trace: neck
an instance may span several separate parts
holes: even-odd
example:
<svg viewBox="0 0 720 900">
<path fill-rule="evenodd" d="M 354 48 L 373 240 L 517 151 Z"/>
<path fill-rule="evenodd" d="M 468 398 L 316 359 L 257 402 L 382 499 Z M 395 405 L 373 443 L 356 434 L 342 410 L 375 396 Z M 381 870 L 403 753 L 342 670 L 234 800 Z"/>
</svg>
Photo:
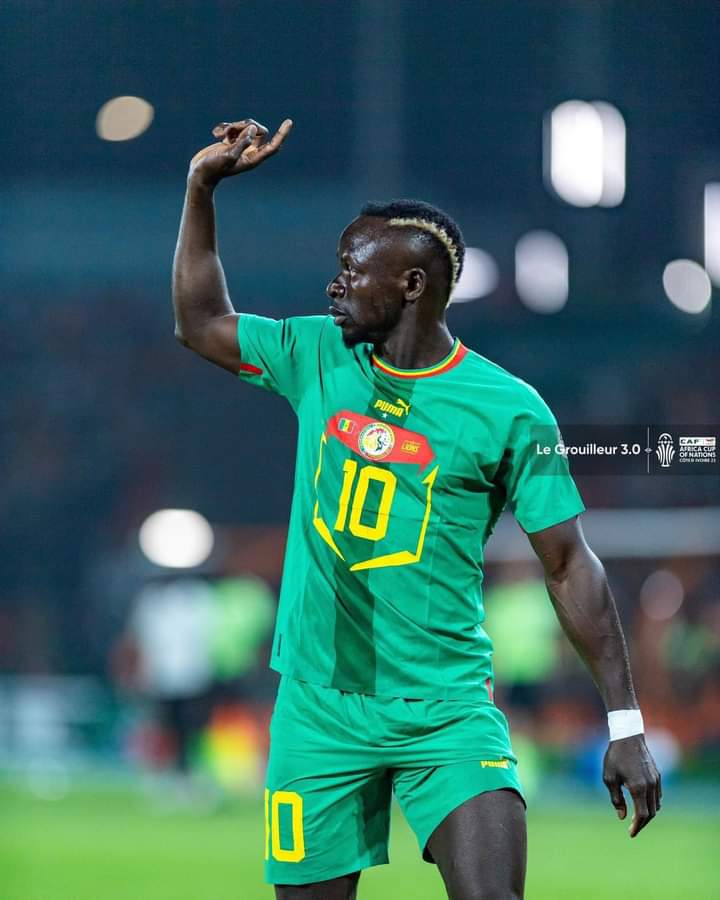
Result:
<svg viewBox="0 0 720 900">
<path fill-rule="evenodd" d="M 413 319 L 402 322 L 402 327 L 392 333 L 381 343 L 376 343 L 374 347 L 376 355 L 397 369 L 417 369 L 431 367 L 444 359 L 450 352 L 453 346 L 454 340 L 444 319 L 430 322 L 419 322 Z"/>
</svg>

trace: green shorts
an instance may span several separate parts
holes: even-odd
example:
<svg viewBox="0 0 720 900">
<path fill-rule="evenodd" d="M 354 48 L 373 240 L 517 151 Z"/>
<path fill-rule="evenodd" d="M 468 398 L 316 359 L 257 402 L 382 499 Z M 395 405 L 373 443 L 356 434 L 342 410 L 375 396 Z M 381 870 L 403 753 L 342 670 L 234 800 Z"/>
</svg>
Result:
<svg viewBox="0 0 720 900">
<path fill-rule="evenodd" d="M 271 741 L 265 795 L 265 878 L 272 884 L 301 884 L 325 880 L 387 862 L 391 798 L 393 790 L 428 862 L 427 843 L 435 828 L 460 804 L 482 792 L 510 787 L 523 796 L 510 743 L 506 718 L 487 696 L 472 700 L 410 700 L 351 693 L 282 677 L 270 726 Z"/>
</svg>

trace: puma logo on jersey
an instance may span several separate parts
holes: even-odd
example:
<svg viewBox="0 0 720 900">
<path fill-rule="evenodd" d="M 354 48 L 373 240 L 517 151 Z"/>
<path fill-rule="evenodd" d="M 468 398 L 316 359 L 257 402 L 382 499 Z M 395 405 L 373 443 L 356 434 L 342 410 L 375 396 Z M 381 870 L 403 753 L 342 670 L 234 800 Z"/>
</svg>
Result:
<svg viewBox="0 0 720 900">
<path fill-rule="evenodd" d="M 395 416 L 402 417 L 409 414 L 410 409 L 410 405 L 398 397 L 395 404 L 391 403 L 381 399 L 375 400 L 374 408 L 379 410 L 384 413 L 390 413 Z"/>
<path fill-rule="evenodd" d="M 509 768 L 509 762 L 506 758 L 501 760 L 484 760 L 480 761 L 481 768 L 500 768 L 505 769 Z"/>
</svg>

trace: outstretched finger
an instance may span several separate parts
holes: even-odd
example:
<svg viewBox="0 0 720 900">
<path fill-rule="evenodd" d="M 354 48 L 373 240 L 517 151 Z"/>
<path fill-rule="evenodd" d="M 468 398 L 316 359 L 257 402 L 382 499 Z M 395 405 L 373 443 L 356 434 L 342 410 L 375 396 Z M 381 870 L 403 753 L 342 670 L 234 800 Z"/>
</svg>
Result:
<svg viewBox="0 0 720 900">
<path fill-rule="evenodd" d="M 605 782 L 609 792 L 612 805 L 616 808 L 619 820 L 625 820 L 627 813 L 627 808 L 620 781 L 614 780 Z"/>
<path fill-rule="evenodd" d="M 654 818 L 657 812 L 657 807 L 656 788 L 654 782 L 651 782 L 646 789 L 646 801 L 649 815 L 649 819 Z"/>
<path fill-rule="evenodd" d="M 259 148 L 257 154 L 254 158 L 253 162 L 257 162 L 261 161 L 277 152 L 293 127 L 293 123 L 291 119 L 285 119 L 273 137 L 269 141 Z"/>
<path fill-rule="evenodd" d="M 629 832 L 631 838 L 635 837 L 646 824 L 650 821 L 654 814 L 649 808 L 647 791 L 643 789 L 639 792 L 631 792 L 634 806 L 634 813 Z"/>
</svg>

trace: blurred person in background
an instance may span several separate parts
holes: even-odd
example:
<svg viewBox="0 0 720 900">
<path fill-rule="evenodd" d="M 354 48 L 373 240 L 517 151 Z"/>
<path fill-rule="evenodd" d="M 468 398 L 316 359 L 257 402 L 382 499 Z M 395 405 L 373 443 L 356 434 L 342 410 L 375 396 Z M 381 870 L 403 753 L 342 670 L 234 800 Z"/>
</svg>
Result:
<svg viewBox="0 0 720 900">
<path fill-rule="evenodd" d="M 213 678 L 212 651 L 214 616 L 212 589 L 205 581 L 198 578 L 172 577 L 153 580 L 145 585 L 137 596 L 126 631 L 114 649 L 112 662 L 115 676 L 121 685 L 139 694 L 149 705 L 151 713 L 169 741 L 167 754 L 159 753 L 160 758 L 168 757 L 177 776 L 178 797 L 192 785 L 190 780 L 193 745 L 207 720 L 209 696 Z"/>
<path fill-rule="evenodd" d="M 547 601 L 547 591 L 544 580 L 534 567 L 516 562 L 502 566 L 491 586 L 484 593 L 484 605 L 486 609 L 485 628 L 493 635 L 495 679 L 503 686 L 503 692 L 508 705 L 519 710 L 531 710 L 539 704 L 543 685 L 551 677 L 559 662 L 559 623 Z"/>
<path fill-rule="evenodd" d="M 535 390 L 451 337 L 445 319 L 447 303 L 463 266 L 464 244 L 458 226 L 440 210 L 417 200 L 367 205 L 340 237 L 340 270 L 328 287 L 332 316 L 295 317 L 279 321 L 235 312 L 228 295 L 216 241 L 213 191 L 222 179 L 254 168 L 280 149 L 293 124 L 286 119 L 274 137 L 253 120 L 219 124 L 213 132 L 218 141 L 192 159 L 173 272 L 176 335 L 181 343 L 242 379 L 286 396 L 299 417 L 298 462 L 281 599 L 271 665 L 283 674 L 273 717 L 266 795 L 266 877 L 282 900 L 348 900 L 356 895 L 360 869 L 387 861 L 390 797 L 394 789 L 427 861 L 437 863 L 451 899 L 523 897 L 526 860 L 525 808 L 505 718 L 493 702 L 492 645 L 481 627 L 482 547 L 508 501 L 544 567 L 546 583 L 561 625 L 592 673 L 609 712 L 610 740 L 603 777 L 620 818 L 627 815 L 622 785 L 630 790 L 635 808 L 629 835 L 636 836 L 660 807 L 660 779 L 645 742 L 623 634 L 602 566 L 585 542 L 577 518 L 585 507 L 560 456 L 537 478 L 529 425 L 542 426 L 557 436 L 556 420 Z"/>
</svg>

